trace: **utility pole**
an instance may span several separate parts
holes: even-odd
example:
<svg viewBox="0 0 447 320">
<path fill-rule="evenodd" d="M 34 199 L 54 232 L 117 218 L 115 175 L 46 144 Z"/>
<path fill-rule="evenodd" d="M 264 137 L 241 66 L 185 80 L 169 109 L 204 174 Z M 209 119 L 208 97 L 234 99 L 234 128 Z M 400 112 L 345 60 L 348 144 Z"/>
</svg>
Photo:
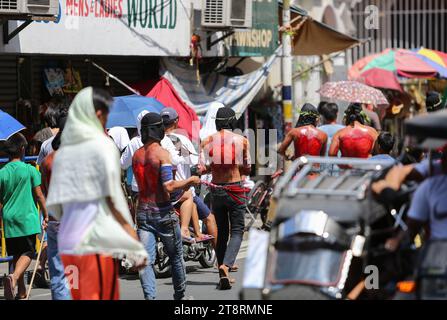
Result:
<svg viewBox="0 0 447 320">
<path fill-rule="evenodd" d="M 292 88 L 292 48 L 291 41 L 292 43 L 291 34 L 287 31 L 290 30 L 290 21 L 291 17 L 290 12 L 290 0 L 283 0 L 283 10 L 282 15 L 283 27 L 287 30 L 282 32 L 282 45 L 283 49 L 282 62 L 282 96 L 283 112 L 285 128 L 285 134 L 292 128 L 293 115 Z"/>
</svg>

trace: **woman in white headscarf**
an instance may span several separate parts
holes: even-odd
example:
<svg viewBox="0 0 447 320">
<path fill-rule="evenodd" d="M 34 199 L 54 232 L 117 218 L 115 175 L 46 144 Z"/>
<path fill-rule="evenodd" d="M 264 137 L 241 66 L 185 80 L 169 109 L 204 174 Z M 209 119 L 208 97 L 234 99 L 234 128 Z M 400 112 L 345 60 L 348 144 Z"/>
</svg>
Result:
<svg viewBox="0 0 447 320">
<path fill-rule="evenodd" d="M 119 259 L 126 257 L 138 269 L 146 264 L 147 254 L 143 246 L 138 240 L 121 186 L 120 179 L 121 175 L 119 157 L 119 153 L 114 143 L 105 133 L 105 126 L 112 101 L 112 97 L 106 91 L 89 87 L 79 92 L 72 103 L 61 141 L 61 145 L 55 157 L 47 202 L 48 206 L 61 221 L 58 238 L 58 246 L 71 288 L 73 300 L 92 300 L 119 299 L 118 278 L 118 266 L 114 258 Z"/>
</svg>

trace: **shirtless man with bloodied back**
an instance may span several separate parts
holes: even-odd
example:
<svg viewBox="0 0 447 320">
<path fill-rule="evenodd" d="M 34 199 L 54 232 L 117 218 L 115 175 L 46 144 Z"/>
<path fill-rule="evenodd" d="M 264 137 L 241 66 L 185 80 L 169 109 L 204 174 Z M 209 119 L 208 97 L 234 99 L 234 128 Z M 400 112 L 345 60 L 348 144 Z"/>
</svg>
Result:
<svg viewBox="0 0 447 320">
<path fill-rule="evenodd" d="M 344 120 L 347 127 L 337 132 L 334 137 L 328 155 L 335 158 L 340 150 L 342 157 L 361 158 L 369 158 L 373 151 L 376 139 L 377 139 L 378 135 L 377 131 L 373 128 L 365 125 L 366 114 L 363 113 L 362 107 L 358 104 L 351 104 L 345 112 L 345 116 Z"/>
<path fill-rule="evenodd" d="M 219 268 L 219 274 L 220 278 L 218 288 L 222 290 L 230 289 L 234 280 L 229 278 L 229 268 L 233 266 L 241 245 L 244 229 L 244 219 L 246 208 L 246 190 L 242 184 L 242 175 L 250 175 L 251 165 L 249 151 L 249 144 L 246 138 L 231 131 L 235 129 L 236 121 L 236 114 L 231 108 L 223 107 L 218 110 L 216 116 L 216 128 L 218 132 L 205 139 L 202 143 L 202 161 L 207 165 L 206 169 L 202 168 L 202 174 L 212 172 L 211 197 L 211 208 L 215 215 L 218 229 L 216 252 Z"/>
<path fill-rule="evenodd" d="M 310 104 L 305 104 L 300 111 L 300 116 L 295 128 L 289 132 L 278 150 L 279 155 L 285 156 L 286 150 L 293 141 L 295 151 L 293 157 L 287 157 L 287 160 L 294 160 L 302 156 L 308 155 L 311 156 L 324 156 L 326 151 L 326 146 L 328 138 L 326 133 L 316 128 L 319 117 L 319 114 L 316 108 Z"/>
<path fill-rule="evenodd" d="M 145 299 L 151 300 L 156 298 L 156 282 L 154 270 L 154 265 L 156 258 L 156 249 L 157 237 L 161 240 L 168 255 L 171 265 L 174 290 L 174 299 L 179 300 L 184 298 L 186 287 L 186 272 L 183 257 L 183 248 L 179 220 L 171 203 L 173 194 L 179 191 L 188 190 L 191 186 L 200 184 L 200 178 L 193 176 L 185 180 L 174 180 L 173 169 L 170 153 L 161 147 L 160 142 L 164 137 L 164 128 L 161 116 L 156 113 L 147 113 L 141 121 L 141 138 L 144 146 L 137 150 L 133 157 L 133 170 L 138 185 L 139 195 L 137 214 L 138 235 L 149 255 L 149 264 L 140 274 L 140 279 L 143 289 Z"/>
</svg>

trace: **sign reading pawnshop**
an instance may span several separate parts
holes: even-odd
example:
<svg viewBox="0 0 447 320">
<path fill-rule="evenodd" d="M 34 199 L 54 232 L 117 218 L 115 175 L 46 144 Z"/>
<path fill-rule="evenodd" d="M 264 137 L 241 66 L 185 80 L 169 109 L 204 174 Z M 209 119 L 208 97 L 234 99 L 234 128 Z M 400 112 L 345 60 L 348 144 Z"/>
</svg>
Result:
<svg viewBox="0 0 447 320">
<path fill-rule="evenodd" d="M 59 16 L 55 22 L 34 22 L 22 31 L 6 45 L 2 51 L 16 53 L 64 54 L 87 55 L 130 55 L 153 56 L 190 56 L 190 0 L 60 0 Z M 10 21 L 10 31 L 23 22 Z"/>
<path fill-rule="evenodd" d="M 229 56 L 269 56 L 274 53 L 278 46 L 278 22 L 278 4 L 276 0 L 253 0 L 253 20 L 252 29 L 238 31 L 226 39 L 226 45 L 229 49 Z"/>
</svg>

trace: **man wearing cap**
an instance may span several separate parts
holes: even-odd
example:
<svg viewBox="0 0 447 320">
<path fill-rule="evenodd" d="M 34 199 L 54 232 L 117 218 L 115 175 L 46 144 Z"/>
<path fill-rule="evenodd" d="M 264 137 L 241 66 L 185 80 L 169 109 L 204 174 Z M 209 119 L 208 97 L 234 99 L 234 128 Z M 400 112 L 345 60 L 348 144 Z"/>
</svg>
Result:
<svg viewBox="0 0 447 320">
<path fill-rule="evenodd" d="M 149 255 L 149 264 L 140 274 L 145 299 L 156 299 L 156 282 L 154 270 L 154 265 L 156 257 L 156 238 L 160 238 L 169 257 L 171 265 L 175 300 L 184 299 L 186 286 L 186 273 L 184 261 L 180 227 L 171 200 L 171 194 L 178 191 L 188 190 L 192 186 L 200 183 L 200 178 L 192 177 L 182 181 L 174 180 L 173 167 L 170 154 L 159 144 L 165 135 L 164 128 L 161 116 L 156 113 L 147 113 L 141 121 L 141 140 L 145 145 L 134 153 L 132 166 L 139 189 L 139 198 L 137 212 L 138 235 Z"/>
<path fill-rule="evenodd" d="M 171 108 L 165 108 L 160 113 L 163 119 L 163 123 L 165 127 L 165 134 L 170 138 L 174 145 L 177 145 L 180 152 L 180 156 L 184 157 L 185 163 L 177 166 L 176 176 L 176 180 L 185 180 L 191 176 L 191 166 L 197 165 L 199 161 L 199 156 L 194 146 L 187 136 L 180 133 L 178 129 L 179 116 L 175 109 Z M 212 239 L 214 247 L 215 247 L 217 239 L 217 228 L 214 216 L 211 211 L 201 198 L 195 194 L 194 187 L 189 190 L 191 191 L 194 203 L 194 210 L 192 216 L 193 225 L 197 240 L 205 240 Z M 202 233 L 199 227 L 198 219 L 202 220 L 205 223 L 207 230 L 211 236 L 203 234 Z M 184 219 L 181 221 L 183 230 L 186 227 L 188 231 L 189 220 Z"/>
<path fill-rule="evenodd" d="M 440 110 L 443 109 L 443 104 L 442 95 L 439 93 L 435 91 L 431 91 L 427 93 L 426 98 L 426 107 L 428 112 L 435 112 Z"/>
<path fill-rule="evenodd" d="M 234 265 L 238 253 L 241 245 L 244 229 L 244 219 L 246 207 L 246 199 L 245 195 L 247 191 L 242 184 L 242 175 L 249 175 L 251 168 L 248 140 L 242 136 L 232 132 L 236 127 L 236 114 L 229 106 L 218 109 L 215 120 L 217 132 L 205 139 L 202 143 L 202 163 L 206 165 L 206 169 L 202 168 L 202 173 L 212 172 L 211 195 L 211 207 L 215 215 L 218 229 L 218 235 L 216 251 L 220 277 L 218 289 L 223 290 L 230 289 L 233 280 L 229 278 L 229 268 Z"/>
</svg>

